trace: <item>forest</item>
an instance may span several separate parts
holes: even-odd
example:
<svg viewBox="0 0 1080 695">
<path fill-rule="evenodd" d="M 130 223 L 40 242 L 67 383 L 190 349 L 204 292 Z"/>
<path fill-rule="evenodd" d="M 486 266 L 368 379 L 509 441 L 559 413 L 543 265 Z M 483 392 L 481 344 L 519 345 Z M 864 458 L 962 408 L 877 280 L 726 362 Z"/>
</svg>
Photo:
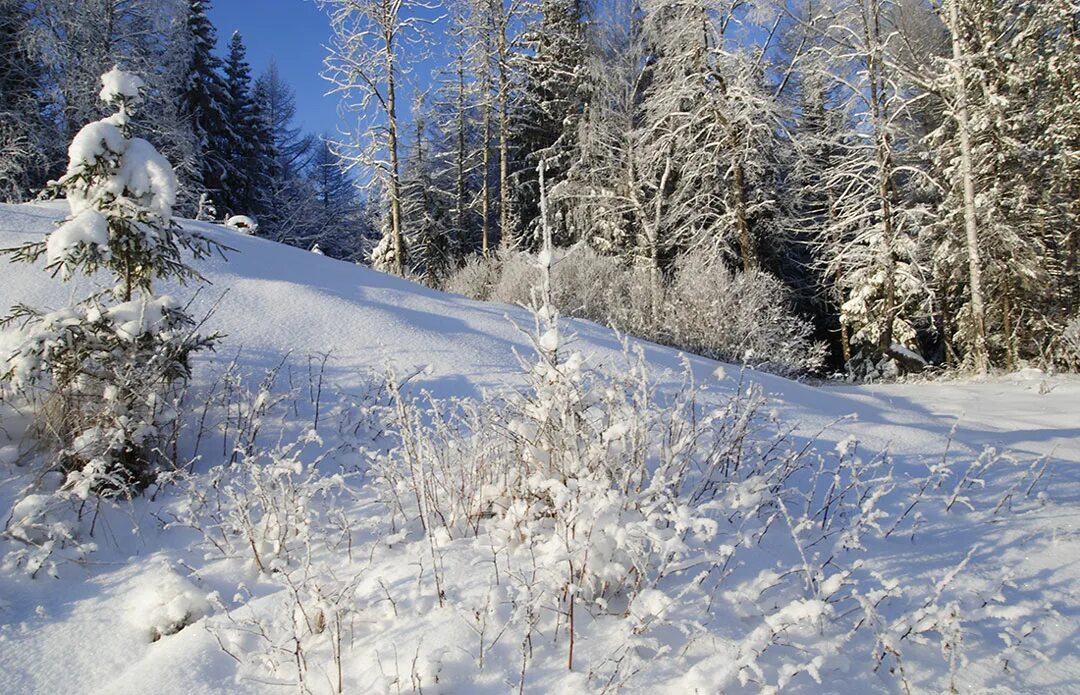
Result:
<svg viewBox="0 0 1080 695">
<path fill-rule="evenodd" d="M 1030 366 L 1059 371 L 1080 368 L 1080 277 L 1077 220 L 1080 209 L 1080 14 L 1076 2 L 1011 0 L 454 0 L 437 6 L 424 0 L 318 0 L 332 28 L 323 75 L 350 130 L 312 135 L 295 127 L 293 92 L 272 67 L 253 79 L 238 32 L 220 49 L 206 0 L 3 0 L 0 61 L 0 197 L 26 201 L 63 170 L 65 144 L 81 124 L 99 113 L 94 79 L 116 64 L 145 77 L 150 93 L 143 110 L 150 140 L 175 164 L 180 183 L 177 213 L 203 220 L 252 215 L 262 236 L 365 264 L 476 298 L 527 304 L 531 299 L 530 255 L 539 250 L 542 215 L 553 228 L 559 310 L 658 342 L 783 373 L 878 379 L 913 373 L 984 373 Z M 540 211 L 542 163 L 548 210 Z"/>
</svg>

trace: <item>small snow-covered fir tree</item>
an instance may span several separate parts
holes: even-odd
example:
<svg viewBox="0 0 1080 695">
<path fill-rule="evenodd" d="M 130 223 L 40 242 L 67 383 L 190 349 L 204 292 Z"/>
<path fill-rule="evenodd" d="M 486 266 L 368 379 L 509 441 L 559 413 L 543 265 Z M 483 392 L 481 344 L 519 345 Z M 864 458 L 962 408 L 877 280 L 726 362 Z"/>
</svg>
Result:
<svg viewBox="0 0 1080 695">
<path fill-rule="evenodd" d="M 178 187 L 173 168 L 148 141 L 132 136 L 131 117 L 144 88 L 141 78 L 115 68 L 102 76 L 101 99 L 117 109 L 113 115 L 85 126 L 71 141 L 67 172 L 49 186 L 49 193 L 66 196 L 71 215 L 43 240 L 6 251 L 14 261 L 33 262 L 44 257 L 46 269 L 66 280 L 77 274 L 109 273 L 114 286 L 98 291 L 74 305 L 46 313 L 20 304 L 2 324 L 21 324 L 22 339 L 14 353 L 4 356 L 1 375 L 18 391 L 36 402 L 41 439 L 57 451 L 51 464 L 66 475 L 65 489 L 78 495 L 130 493 L 149 482 L 161 450 L 163 426 L 173 421 L 177 383 L 190 375 L 190 353 L 212 345 L 216 337 L 199 335 L 193 320 L 172 296 L 154 296 L 151 283 L 157 279 L 200 280 L 198 273 L 185 263 L 185 252 L 202 259 L 219 247 L 211 240 L 184 230 L 171 218 Z"/>
</svg>

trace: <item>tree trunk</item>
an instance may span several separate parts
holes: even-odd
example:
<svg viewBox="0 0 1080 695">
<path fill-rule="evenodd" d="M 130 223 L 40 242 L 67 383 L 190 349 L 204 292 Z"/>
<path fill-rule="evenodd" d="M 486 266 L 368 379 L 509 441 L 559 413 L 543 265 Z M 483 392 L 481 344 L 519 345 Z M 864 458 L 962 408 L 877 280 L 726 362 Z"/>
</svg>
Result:
<svg viewBox="0 0 1080 695">
<path fill-rule="evenodd" d="M 391 32 L 384 35 L 385 58 L 387 73 L 387 90 L 388 146 L 391 162 L 390 179 L 389 183 L 391 232 L 394 255 L 393 271 L 397 276 L 404 276 L 404 248 L 401 218 L 401 204 L 395 90 L 393 42 L 394 37 Z"/>
<path fill-rule="evenodd" d="M 1012 314 L 1013 310 L 1011 293 L 1012 289 L 1006 274 L 1003 278 L 1004 285 L 1001 292 L 1002 330 L 1004 334 L 1006 367 L 1010 371 L 1016 368 L 1018 361 L 1018 348 L 1015 334 L 1018 328 L 1013 324 Z"/>
<path fill-rule="evenodd" d="M 748 272 L 757 268 L 758 264 L 756 251 L 747 220 L 745 182 L 744 170 L 741 162 L 736 162 L 734 169 L 734 184 L 732 194 L 733 195 L 740 252 L 744 271 Z"/>
<path fill-rule="evenodd" d="M 509 165 L 509 54 L 506 36 L 508 17 L 502 17 L 500 30 L 498 36 L 499 82 L 498 98 L 499 114 L 499 159 L 500 231 L 502 248 L 509 250 L 514 246 L 510 226 L 510 197 L 508 181 Z"/>
<path fill-rule="evenodd" d="M 482 182 L 482 212 L 481 233 L 482 253 L 485 258 L 489 255 L 491 193 L 490 188 L 491 150 L 490 144 L 491 136 L 491 112 L 490 103 L 486 103 L 484 107 L 483 124 L 483 139 L 482 162 L 483 175 Z"/>
<path fill-rule="evenodd" d="M 465 166 L 466 158 L 466 122 L 465 73 L 464 56 L 459 54 L 457 67 L 458 79 L 458 92 L 457 96 L 458 118 L 456 176 L 456 219 L 457 233 L 460 240 L 465 234 L 466 180 Z"/>
<path fill-rule="evenodd" d="M 974 336 L 971 355 L 974 368 L 978 374 L 985 374 L 988 370 L 985 314 L 975 201 L 975 189 L 970 129 L 967 106 L 967 87 L 962 65 L 963 53 L 961 43 L 958 8 L 958 0 L 949 0 L 949 26 L 951 37 L 953 61 L 952 67 L 955 93 L 955 116 L 960 142 L 960 171 L 963 187 L 963 205 L 966 247 L 969 270 L 969 297 Z"/>
</svg>

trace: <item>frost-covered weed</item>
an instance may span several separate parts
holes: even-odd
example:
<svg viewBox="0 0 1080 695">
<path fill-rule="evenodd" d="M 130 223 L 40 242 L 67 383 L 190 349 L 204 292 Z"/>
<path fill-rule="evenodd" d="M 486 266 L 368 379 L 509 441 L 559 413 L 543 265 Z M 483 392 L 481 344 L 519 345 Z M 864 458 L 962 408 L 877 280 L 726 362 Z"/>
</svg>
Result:
<svg viewBox="0 0 1080 695">
<path fill-rule="evenodd" d="M 207 627 L 247 680 L 315 692 L 451 690 L 485 676 L 526 691 L 561 668 L 590 690 L 740 691 L 817 690 L 854 679 L 882 679 L 881 687 L 912 692 L 950 687 L 975 644 L 985 665 L 988 642 L 1001 652 L 1000 668 L 1016 669 L 1042 656 L 1038 621 L 1054 608 L 1016 600 L 1007 576 L 993 587 L 970 579 L 965 567 L 983 552 L 977 547 L 914 579 L 882 558 L 921 552 L 926 520 L 948 517 L 957 529 L 986 522 L 1026 499 L 1042 478 L 1045 464 L 1025 468 L 992 451 L 977 459 L 948 453 L 922 470 L 898 468 L 886 453 L 865 454 L 854 438 L 823 448 L 820 437 L 797 437 L 774 415 L 761 389 L 721 370 L 702 381 L 687 368 L 680 387 L 650 374 L 640 353 L 627 348 L 623 365 L 594 369 L 561 333 L 556 313 L 541 308 L 531 334 L 537 357 L 523 361 L 523 385 L 476 399 L 441 401 L 391 377 L 385 388 L 391 402 L 325 412 L 321 432 L 346 439 L 363 430 L 389 428 L 389 448 L 369 468 L 377 507 L 357 510 L 360 475 L 319 472 L 362 452 L 364 435 L 338 449 L 310 436 L 278 438 L 265 428 L 297 405 L 291 396 L 261 387 L 230 399 L 233 462 L 190 480 L 186 525 L 201 529 L 210 558 L 242 563 L 259 580 L 229 600 L 218 599 Z M 453 649 L 438 635 L 403 636 L 416 625 L 468 625 L 473 642 L 455 632 Z M 380 663 L 379 673 L 349 667 L 357 660 Z M 990 475 L 1008 471 L 1013 484 L 1003 490 Z M 717 398 L 717 379 L 729 395 Z"/>
<path fill-rule="evenodd" d="M 984 523 L 1003 509 L 1004 499 L 1023 498 L 1043 475 L 1038 465 L 1018 472 L 1010 489 L 985 490 L 987 471 L 1010 462 L 991 451 L 973 461 L 947 455 L 920 475 L 898 476 L 888 454 L 865 456 L 854 439 L 843 440 L 831 452 L 793 436 L 767 410 L 767 399 L 753 386 L 738 383 L 728 401 L 707 407 L 688 368 L 682 388 L 673 393 L 657 389 L 639 356 L 629 353 L 627 363 L 613 373 L 592 369 L 559 338 L 557 324 L 540 312 L 534 338 L 537 360 L 525 363 L 525 386 L 508 394 L 452 404 L 410 397 L 391 382 L 396 407 L 395 446 L 374 468 L 394 528 L 417 534 L 434 571 L 432 589 L 441 598 L 453 590 L 439 569 L 450 546 L 470 537 L 493 554 L 492 564 L 516 569 L 502 575 L 511 609 L 500 629 L 521 635 L 523 684 L 538 640 L 562 646 L 568 668 L 586 672 L 593 687 L 615 689 L 655 681 L 682 690 L 748 688 L 768 693 L 798 684 L 825 684 L 836 672 L 860 668 L 891 675 L 907 692 L 952 681 L 964 666 L 966 641 L 992 639 L 1009 625 L 1002 611 L 987 611 L 983 598 L 958 589 L 958 579 L 978 548 L 928 585 L 903 585 L 873 557 L 883 543 L 909 543 L 918 536 L 926 515 L 972 515 L 972 523 Z M 687 673 L 657 672 L 658 634 L 694 653 L 698 642 L 714 643 L 718 629 L 727 641 L 716 660 L 701 657 Z M 577 639 L 586 625 L 613 618 L 626 628 L 623 644 L 607 655 L 584 652 Z M 912 672 L 911 661 L 924 665 L 936 652 L 942 660 L 939 672 Z M 1022 644 L 1027 630 L 1014 630 L 1002 638 L 1010 645 Z"/>
<path fill-rule="evenodd" d="M 81 563 L 97 549 L 97 544 L 88 537 L 86 519 L 80 512 L 82 506 L 68 495 L 40 492 L 22 495 L 8 514 L 2 536 L 15 546 L 4 555 L 2 566 L 5 572 L 24 571 L 32 578 L 42 573 L 54 577 L 59 576 L 59 566 L 65 562 Z"/>
<path fill-rule="evenodd" d="M 238 663 L 238 677 L 267 685 L 291 686 L 301 693 L 324 692 L 347 693 L 345 651 L 351 648 L 355 637 L 353 623 L 358 610 L 354 598 L 358 574 L 338 579 L 333 569 L 324 564 L 316 566 L 309 562 L 283 572 L 277 577 L 284 590 L 259 601 L 249 594 L 239 593 L 232 600 L 239 606 L 231 609 L 218 598 L 219 614 L 207 622 L 207 628 L 214 636 L 220 648 Z"/>
<path fill-rule="evenodd" d="M 252 381 L 233 363 L 212 390 L 199 435 L 205 449 L 217 448 L 220 435 L 222 464 L 203 472 L 177 475 L 183 500 L 172 509 L 172 526 L 197 530 L 210 559 L 241 563 L 259 584 L 277 587 L 269 596 L 256 595 L 241 587 L 231 599 L 215 597 L 216 614 L 206 625 L 222 649 L 238 662 L 238 677 L 261 683 L 295 687 L 300 692 L 346 692 L 344 654 L 353 644 L 354 594 L 361 574 L 347 566 L 353 561 L 354 525 L 358 522 L 349 506 L 359 488 L 372 420 L 380 408 L 367 397 L 333 398 L 322 389 L 327 355 L 309 358 L 306 373 L 296 374 L 288 357 L 265 373 L 255 389 L 244 386 Z M 318 433 L 320 427 L 332 433 L 336 446 L 328 446 Z M 338 465 L 345 452 L 352 464 L 347 471 Z"/>
<path fill-rule="evenodd" d="M 312 544 L 324 546 L 325 538 L 311 530 L 342 524 L 340 496 L 349 497 L 349 481 L 359 475 L 359 468 L 332 470 L 328 459 L 338 451 L 326 446 L 318 431 L 319 417 L 349 422 L 350 439 L 343 430 L 335 435 L 358 457 L 356 441 L 368 417 L 351 412 L 358 406 L 343 409 L 335 406 L 328 415 L 320 382 L 325 360 L 318 367 L 309 362 L 308 385 L 281 386 L 287 368 L 289 383 L 295 381 L 290 362 L 287 358 L 266 372 L 257 388 L 249 389 L 243 385 L 248 381 L 233 362 L 208 395 L 195 444 L 208 450 L 215 446 L 220 435 L 222 463 L 196 474 L 179 472 L 173 476 L 184 492 L 185 502 L 174 513 L 174 525 L 197 529 L 208 546 L 227 558 L 243 558 L 258 573 L 269 576 L 306 562 L 313 551 Z"/>
</svg>

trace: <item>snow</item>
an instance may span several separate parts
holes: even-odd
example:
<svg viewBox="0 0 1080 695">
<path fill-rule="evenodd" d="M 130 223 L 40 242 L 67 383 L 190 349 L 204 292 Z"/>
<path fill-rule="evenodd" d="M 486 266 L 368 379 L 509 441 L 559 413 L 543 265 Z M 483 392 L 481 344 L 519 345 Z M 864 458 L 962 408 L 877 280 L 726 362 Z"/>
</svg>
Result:
<svg viewBox="0 0 1080 695">
<path fill-rule="evenodd" d="M 126 144 L 120 168 L 116 175 L 114 185 L 117 193 L 124 191 L 138 200 L 140 204 L 149 208 L 166 220 L 171 219 L 172 207 L 176 201 L 178 186 L 177 178 L 171 165 L 148 141 L 140 138 L 133 138 Z"/>
<path fill-rule="evenodd" d="M 109 250 L 108 222 L 105 217 L 92 209 L 82 211 L 61 225 L 48 236 L 46 244 L 46 260 L 49 265 L 63 262 L 74 252 L 83 246 L 94 247 L 98 255 L 107 257 Z"/>
<path fill-rule="evenodd" d="M 112 325 L 118 337 L 128 341 L 134 341 L 143 335 L 157 333 L 162 326 L 163 317 L 166 310 L 178 308 L 178 303 L 171 296 L 166 295 L 150 301 L 146 301 L 141 298 L 118 304 L 107 309 L 105 316 Z"/>
<path fill-rule="evenodd" d="M 86 125 L 76 134 L 68 148 L 69 165 L 67 171 L 68 175 L 76 174 L 85 167 L 91 165 L 107 153 L 118 155 L 124 151 L 125 139 L 119 127 L 110 119 L 104 119 Z"/>
<path fill-rule="evenodd" d="M 320 693 L 337 677 L 331 660 L 334 621 L 342 604 L 356 609 L 344 618 L 350 646 L 344 672 L 345 692 L 410 692 L 419 678 L 425 691 L 495 693 L 517 688 L 522 634 L 499 631 L 522 598 L 505 578 L 521 567 L 492 567 L 491 537 L 439 539 L 447 596 L 443 606 L 427 586 L 432 581 L 427 549 L 407 527 L 388 529 L 384 508 L 356 478 L 348 478 L 351 546 L 319 550 L 338 577 L 356 576 L 344 599 L 332 583 L 303 606 L 320 619 L 297 613 L 281 576 L 240 557 L 217 554 L 191 528 L 162 529 L 160 521 L 184 514 L 185 497 L 174 492 L 135 501 L 100 519 L 98 547 L 87 563 L 58 562 L 57 578 L 0 572 L 0 692 L 219 693 L 290 692 L 262 670 L 284 648 L 296 625 L 326 624 L 303 638 L 314 673 L 309 687 Z M 1013 650 L 1017 666 L 1004 670 L 989 649 L 1005 649 L 1006 637 L 965 634 L 961 692 L 1076 692 L 1080 685 L 1080 601 L 1075 590 L 1080 577 L 1080 379 L 1031 371 L 975 382 L 816 387 L 689 356 L 706 409 L 754 383 L 770 395 L 769 408 L 802 439 L 820 434 L 819 448 L 831 457 L 869 459 L 886 448 L 894 452 L 896 479 L 924 473 L 948 449 L 962 462 L 973 461 L 986 446 L 1010 452 L 1023 464 L 1044 454 L 1055 461 L 1040 497 L 994 525 L 979 525 L 965 512 L 927 513 L 917 536 L 889 539 L 887 554 L 870 555 L 870 568 L 887 579 L 877 591 L 929 591 L 975 547 L 977 551 L 957 578 L 959 594 L 977 599 L 1008 570 L 1013 582 L 982 610 L 1000 616 L 1018 632 L 1028 622 L 1038 630 Z M 532 328 L 533 318 L 517 308 L 474 302 L 356 266 L 207 224 L 182 223 L 236 249 L 228 261 L 213 257 L 197 267 L 212 283 L 191 304 L 196 317 L 218 304 L 206 327 L 228 335 L 219 349 L 195 358 L 196 389 L 208 389 L 234 360 L 251 378 L 252 405 L 269 408 L 275 395 L 260 388 L 261 370 L 275 366 L 290 349 L 295 361 L 288 378 L 308 388 L 309 356 L 327 355 L 324 391 L 343 394 L 335 408 L 358 407 L 374 373 L 389 367 L 435 397 L 465 397 L 519 383 L 523 373 L 514 352 L 531 355 L 530 339 L 515 327 Z M 758 566 L 732 567 L 742 578 L 721 594 L 696 603 L 692 569 L 684 582 L 644 587 L 629 605 L 577 616 L 579 662 L 599 668 L 618 653 L 648 666 L 626 686 L 632 692 L 757 692 L 754 681 L 744 682 L 758 653 L 771 654 L 770 635 L 778 629 L 793 640 L 812 640 L 850 580 L 830 566 L 818 580 L 816 595 L 793 597 L 768 592 L 780 581 L 777 563 L 794 561 L 767 548 Z M 886 670 L 867 676 L 870 654 L 841 651 L 807 659 L 804 672 L 785 671 L 790 692 L 901 692 Z M 7 265 L 0 286 L 0 306 L 63 307 L 74 291 L 35 266 Z M 527 692 L 588 692 L 601 690 L 584 670 L 567 671 L 564 641 L 535 640 Z M 561 320 L 550 344 L 582 353 L 585 368 L 623 365 L 618 336 L 588 321 Z M 68 209 L 59 202 L 0 207 L 0 247 L 12 247 L 47 234 Z M 338 443 L 339 428 L 328 414 L 297 454 L 267 464 L 250 489 L 282 491 L 306 476 L 320 438 Z M 153 329 L 173 300 L 119 306 L 107 317 L 128 338 Z M 614 563 L 633 538 L 633 525 L 603 521 L 594 546 Z M 923 653 L 913 653 L 904 669 L 916 675 L 915 691 L 939 690 L 946 673 Z M 285 520 L 278 518 L 253 542 L 265 556 L 278 558 L 304 540 L 273 536 Z M 766 492 L 764 481 L 750 477 L 728 492 L 729 508 L 753 508 Z M 636 342 L 656 373 L 682 365 L 676 351 Z M 17 521 L 51 517 L 44 498 L 28 497 L 15 509 Z M 23 478 L 3 467 L 0 509 L 8 510 Z M 19 449 L 6 435 L 14 415 L 1 414 L 0 461 L 14 459 Z M 703 637 L 687 642 L 680 635 L 697 621 L 709 621 L 706 602 L 717 618 Z M 635 433 L 615 421 L 603 434 L 611 447 Z M 920 614 L 916 627 L 947 619 L 944 605 Z M 292 512 L 305 516 L 318 507 L 318 496 L 298 498 Z M 219 440 L 216 459 L 209 447 L 198 467 L 224 463 Z M 99 244 L 97 233 L 68 230 L 65 235 Z M 187 299 L 192 291 L 165 284 L 158 291 Z M 537 436 L 534 421 L 514 425 L 528 438 Z M 230 520 L 258 505 L 228 507 Z M 536 482 L 554 495 L 567 492 L 549 481 Z M 679 385 L 679 374 L 661 377 L 666 388 Z M 734 544 L 713 550 L 725 557 L 737 553 Z M 1029 646 L 1049 657 L 1045 661 L 1023 651 Z M 552 550 L 543 571 L 557 565 Z M 258 626 L 279 642 L 263 641 Z M 941 659 L 935 642 L 926 651 Z"/>
<path fill-rule="evenodd" d="M 143 631 L 147 640 L 153 642 L 177 633 L 210 614 L 213 610 L 206 593 L 181 574 L 167 567 L 162 567 L 156 575 L 149 573 L 137 591 L 133 592 L 128 607 L 128 622 Z"/>
<path fill-rule="evenodd" d="M 247 234 L 254 233 L 258 228 L 257 222 L 252 218 L 245 215 L 235 215 L 228 218 L 225 223 L 225 227 Z"/>
<path fill-rule="evenodd" d="M 178 181 L 171 165 L 148 141 L 140 138 L 126 139 L 117 123 L 119 113 L 107 118 L 84 126 L 73 139 L 68 151 L 69 159 L 66 177 L 78 177 L 104 159 L 117 166 L 97 185 L 88 187 L 74 186 L 79 194 L 67 198 L 72 215 L 77 215 L 88 209 L 96 208 L 107 199 L 126 195 L 134 198 L 139 205 L 147 207 L 167 221 L 171 218 L 172 208 L 176 201 L 178 190 Z"/>
<path fill-rule="evenodd" d="M 118 97 L 123 97 L 129 99 L 135 99 L 139 97 L 141 90 L 145 88 L 145 83 L 140 77 L 134 74 L 123 71 L 116 67 L 101 76 L 102 88 L 99 96 L 101 100 L 107 103 Z"/>
</svg>

